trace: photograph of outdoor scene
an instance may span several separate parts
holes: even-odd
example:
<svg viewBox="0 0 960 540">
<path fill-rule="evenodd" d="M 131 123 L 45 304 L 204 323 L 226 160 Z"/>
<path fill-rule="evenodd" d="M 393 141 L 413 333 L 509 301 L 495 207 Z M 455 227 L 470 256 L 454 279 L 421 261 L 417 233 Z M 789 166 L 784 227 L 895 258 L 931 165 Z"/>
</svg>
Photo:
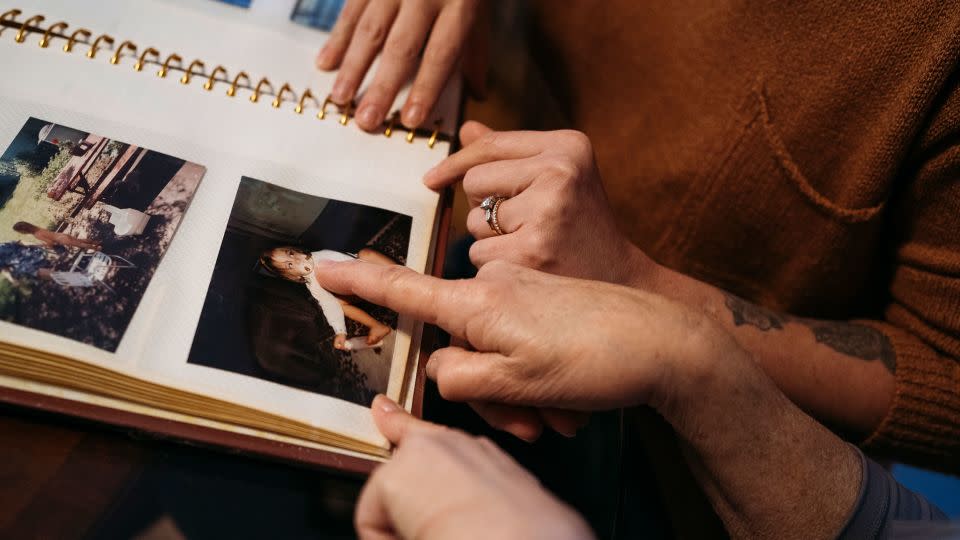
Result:
<svg viewBox="0 0 960 540">
<path fill-rule="evenodd" d="M 412 218 L 382 209 L 308 195 L 244 176 L 241 181 L 222 242 L 188 360 L 189 363 L 211 367 L 342 399 L 367 406 L 376 394 L 386 392 L 396 336 L 397 313 L 353 297 L 337 297 L 322 288 L 315 279 L 314 264 L 320 260 L 343 261 L 358 259 L 377 264 L 402 265 L 406 262 Z"/>
<path fill-rule="evenodd" d="M 205 172 L 205 167 L 154 151 L 45 120 L 30 118 L 0 157 L 0 319 L 85 343 L 111 352 L 115 351 Z"/>
</svg>

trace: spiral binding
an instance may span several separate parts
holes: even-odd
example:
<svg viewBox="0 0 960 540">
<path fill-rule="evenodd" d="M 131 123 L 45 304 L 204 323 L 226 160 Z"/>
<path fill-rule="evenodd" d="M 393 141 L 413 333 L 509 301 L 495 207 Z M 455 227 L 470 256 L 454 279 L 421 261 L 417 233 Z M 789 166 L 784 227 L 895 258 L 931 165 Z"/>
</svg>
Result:
<svg viewBox="0 0 960 540">
<path fill-rule="evenodd" d="M 316 110 L 315 119 L 324 120 L 330 113 L 330 109 L 334 107 L 339 115 L 338 123 L 347 126 L 355 110 L 355 103 L 336 104 L 329 94 L 321 101 L 308 88 L 299 93 L 287 82 L 276 88 L 267 77 L 261 77 L 255 85 L 252 78 L 244 71 L 240 71 L 231 78 L 227 69 L 220 64 L 207 74 L 205 62 L 195 58 L 185 67 L 181 56 L 175 53 L 164 55 L 157 48 L 147 47 L 141 50 L 138 45 L 127 39 L 114 48 L 115 38 L 106 34 L 100 34 L 95 37 L 93 32 L 85 28 L 78 28 L 68 34 L 69 23 L 61 20 L 44 28 L 40 26 L 47 18 L 43 15 L 37 14 L 18 22 L 17 19 L 24 13 L 19 9 L 10 9 L 0 15 L 0 26 L 17 30 L 13 41 L 24 44 L 30 34 L 42 34 L 38 43 L 41 48 L 48 48 L 53 38 L 66 41 L 62 48 L 64 53 L 71 53 L 77 44 L 87 45 L 86 58 L 96 59 L 98 52 L 105 49 L 112 51 L 109 62 L 117 66 L 127 57 L 135 59 L 133 66 L 138 73 L 149 63 L 161 66 L 156 77 L 165 78 L 170 71 L 179 71 L 184 74 L 178 80 L 184 85 L 190 85 L 195 77 L 202 77 L 204 89 L 211 92 L 218 83 L 227 84 L 226 96 L 236 97 L 240 89 L 250 91 L 249 101 L 257 104 L 262 96 L 272 96 L 271 106 L 278 110 L 285 102 L 294 103 L 293 113 L 301 116 L 309 107 Z M 405 140 L 412 144 L 418 136 L 426 139 L 426 145 L 432 149 L 438 140 L 449 141 L 449 136 L 440 132 L 442 120 L 436 122 L 432 130 L 401 128 L 407 131 Z M 399 111 L 394 111 L 384 123 L 383 135 L 389 139 L 399 126 Z"/>
</svg>

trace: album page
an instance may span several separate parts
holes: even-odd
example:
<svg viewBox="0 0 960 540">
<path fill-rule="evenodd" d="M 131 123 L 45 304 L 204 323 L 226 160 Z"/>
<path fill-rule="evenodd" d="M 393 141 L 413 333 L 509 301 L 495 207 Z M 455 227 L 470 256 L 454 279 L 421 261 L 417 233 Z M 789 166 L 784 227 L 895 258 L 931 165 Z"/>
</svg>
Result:
<svg viewBox="0 0 960 540">
<path fill-rule="evenodd" d="M 127 40 L 136 45 L 138 56 L 148 48 L 155 48 L 161 53 L 158 58 L 151 54 L 145 58 L 146 72 L 155 73 L 170 54 L 178 54 L 182 61 L 170 63 L 174 79 L 181 77 L 182 69 L 195 60 L 201 60 L 205 65 L 194 68 L 208 76 L 218 65 L 224 67 L 228 75 L 218 77 L 231 83 L 241 71 L 250 78 L 238 81 L 242 86 L 253 87 L 265 76 L 272 84 L 263 91 L 271 98 L 284 82 L 296 89 L 311 88 L 321 102 L 333 86 L 337 73 L 321 71 L 314 67 L 316 56 L 330 34 L 322 29 L 328 27 L 330 18 L 317 28 L 295 22 L 298 7 L 288 2 L 259 1 L 247 10 L 215 0 L 99 0 L 95 2 L 77 2 L 73 0 L 32 0 L 19 5 L 26 17 L 35 13 L 44 14 L 47 23 L 63 20 L 69 22 L 68 33 L 80 27 L 91 29 L 94 37 L 104 34 L 114 38 L 114 47 Z M 455 133 L 461 90 L 460 79 L 453 78 L 442 94 L 437 105 L 423 127 L 428 130 L 438 126 L 444 134 Z M 409 83 L 398 95 L 391 110 L 398 110 L 409 94 Z M 374 63 L 360 89 L 361 96 L 372 80 L 377 67 Z M 108 46 L 101 54 L 111 55 L 113 51 Z M 291 9 L 290 15 L 283 17 L 281 12 Z M 213 90 L 222 95 L 226 87 Z"/>
<path fill-rule="evenodd" d="M 17 76 L 0 79 L 0 333 L 4 343 L 72 358 L 169 386 L 230 401 L 379 446 L 387 445 L 370 421 L 368 403 L 377 392 L 399 398 L 416 356 L 418 329 L 413 321 L 356 299 L 335 297 L 311 280 L 312 264 L 319 260 L 363 260 L 373 264 L 404 265 L 421 272 L 427 269 L 437 225 L 439 196 L 422 185 L 421 176 L 450 152 L 445 140 L 428 149 L 425 141 L 366 134 L 349 125 L 223 96 L 133 70 L 129 57 L 116 64 L 84 58 L 82 48 L 71 53 L 14 43 L 9 30 L 0 32 L 0 63 Z"/>
</svg>

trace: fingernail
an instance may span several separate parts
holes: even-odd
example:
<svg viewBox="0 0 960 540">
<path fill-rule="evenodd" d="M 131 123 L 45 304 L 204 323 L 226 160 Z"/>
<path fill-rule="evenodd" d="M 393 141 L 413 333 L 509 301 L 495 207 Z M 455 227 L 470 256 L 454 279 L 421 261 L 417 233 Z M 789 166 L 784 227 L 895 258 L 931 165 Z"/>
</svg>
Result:
<svg viewBox="0 0 960 540">
<path fill-rule="evenodd" d="M 316 62 L 318 66 L 323 67 L 328 63 L 330 55 L 329 42 L 323 46 L 319 52 L 317 57 Z"/>
<path fill-rule="evenodd" d="M 363 105 L 358 112 L 356 118 L 358 123 L 364 128 L 371 129 L 377 126 L 383 120 L 383 116 L 374 105 Z"/>
<path fill-rule="evenodd" d="M 576 436 L 577 432 L 577 428 L 569 429 L 560 429 L 554 428 L 559 434 L 567 438 L 572 438 Z"/>
<path fill-rule="evenodd" d="M 335 103 L 340 104 L 344 104 L 350 99 L 347 95 L 347 87 L 346 82 L 341 80 L 338 78 L 333 87 L 331 93 L 331 98 Z"/>
<path fill-rule="evenodd" d="M 429 358 L 425 367 L 425 371 L 428 377 L 432 380 L 436 380 L 438 368 L 437 364 L 434 360 L 434 356 L 432 354 L 430 358 Z"/>
<path fill-rule="evenodd" d="M 415 103 L 405 109 L 402 119 L 404 125 L 409 128 L 415 128 L 422 124 L 425 118 L 425 113 L 424 108 L 420 105 Z"/>
<path fill-rule="evenodd" d="M 373 399 L 372 407 L 376 407 L 385 413 L 393 413 L 401 411 L 400 407 L 392 400 L 383 394 L 379 394 Z"/>
</svg>

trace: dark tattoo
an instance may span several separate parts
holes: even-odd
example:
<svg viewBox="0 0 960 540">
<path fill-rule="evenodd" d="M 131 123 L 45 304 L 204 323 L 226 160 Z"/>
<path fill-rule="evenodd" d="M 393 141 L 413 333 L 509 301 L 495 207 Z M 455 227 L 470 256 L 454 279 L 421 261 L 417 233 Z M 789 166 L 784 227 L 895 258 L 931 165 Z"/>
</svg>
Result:
<svg viewBox="0 0 960 540">
<path fill-rule="evenodd" d="M 725 305 L 731 312 L 735 326 L 749 325 L 765 332 L 773 329 L 782 330 L 786 323 L 793 322 L 807 326 L 812 331 L 817 342 L 823 344 L 840 353 L 864 360 L 880 360 L 891 373 L 896 373 L 896 356 L 888 337 L 880 331 L 868 326 L 849 322 L 816 320 L 800 318 L 778 313 L 763 307 L 753 304 L 733 295 L 725 293 Z"/>
<path fill-rule="evenodd" d="M 841 353 L 866 360 L 880 360 L 892 374 L 896 372 L 896 359 L 894 351 L 888 337 L 879 331 L 871 327 L 854 323 L 807 320 L 797 320 L 808 326 L 813 332 L 817 342 L 824 344 Z"/>
<path fill-rule="evenodd" d="M 736 326 L 749 325 L 753 326 L 763 331 L 767 331 L 773 329 L 783 329 L 783 324 L 787 321 L 787 317 L 765 308 L 748 302 L 736 296 L 729 294 L 725 294 L 726 298 L 725 303 L 726 307 L 730 310 L 733 316 L 733 321 Z"/>
</svg>

